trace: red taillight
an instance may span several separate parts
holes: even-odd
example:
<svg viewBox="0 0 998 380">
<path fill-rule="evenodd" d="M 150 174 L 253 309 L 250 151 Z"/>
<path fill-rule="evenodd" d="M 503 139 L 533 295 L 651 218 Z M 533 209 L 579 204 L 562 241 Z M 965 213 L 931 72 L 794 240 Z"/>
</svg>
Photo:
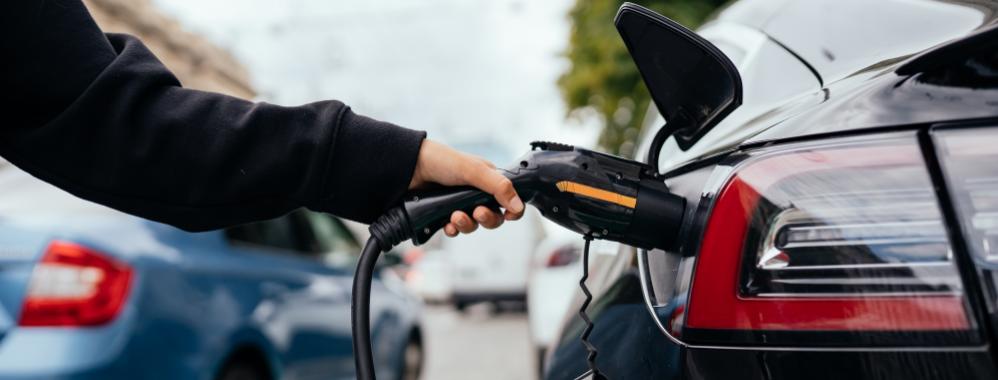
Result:
<svg viewBox="0 0 998 380">
<path fill-rule="evenodd" d="M 132 276 L 132 268 L 91 249 L 77 244 L 59 241 L 51 243 L 32 273 L 19 321 L 20 326 L 94 326 L 106 323 L 114 319 L 123 307 L 128 294 Z"/>
<path fill-rule="evenodd" d="M 404 252 L 402 259 L 403 263 L 407 265 L 414 265 L 425 257 L 425 252 L 423 248 L 419 247 L 412 247 Z"/>
<path fill-rule="evenodd" d="M 578 261 L 580 257 L 579 248 L 572 245 L 565 245 L 554 250 L 550 255 L 546 263 L 546 267 L 560 267 L 569 265 Z"/>
<path fill-rule="evenodd" d="M 753 156 L 739 166 L 718 195 L 706 225 L 697 261 L 686 316 L 684 337 L 695 331 L 720 332 L 745 331 L 754 344 L 767 341 L 766 332 L 819 331 L 870 332 L 930 332 L 967 331 L 973 328 L 939 207 L 920 152 L 913 139 L 887 139 L 875 143 L 823 145 Z"/>
</svg>

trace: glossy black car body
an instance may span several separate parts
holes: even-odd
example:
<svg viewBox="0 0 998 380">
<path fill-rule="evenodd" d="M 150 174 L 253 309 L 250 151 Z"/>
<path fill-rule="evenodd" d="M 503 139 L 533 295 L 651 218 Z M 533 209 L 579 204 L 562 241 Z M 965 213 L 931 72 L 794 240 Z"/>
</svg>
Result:
<svg viewBox="0 0 998 380">
<path fill-rule="evenodd" d="M 945 1 L 827 0 L 778 1 L 742 0 L 729 6 L 699 32 L 736 61 L 745 84 L 744 104 L 687 151 L 667 142 L 659 162 L 673 191 L 687 198 L 689 214 L 684 226 L 686 241 L 674 251 L 637 254 L 632 247 L 621 246 L 617 255 L 595 255 L 589 284 L 596 296 L 589 313 L 596 325 L 591 339 L 599 350 L 597 366 L 610 379 L 978 379 L 998 377 L 994 344 L 998 325 L 994 273 L 997 263 L 972 258 L 967 234 L 962 233 L 955 198 L 947 184 L 935 133 L 949 129 L 998 127 L 998 1 Z M 705 225 L 725 171 L 756 151 L 827 141 L 861 140 L 881 136 L 902 136 L 921 152 L 939 204 L 975 328 L 968 340 L 949 345 L 918 336 L 902 344 L 867 339 L 865 344 L 837 344 L 821 334 L 796 335 L 777 344 L 725 343 L 731 334 L 693 337 L 675 334 L 650 314 L 677 312 L 676 305 L 685 305 L 690 293 L 675 288 L 671 309 L 652 307 L 648 299 L 648 277 L 690 285 L 678 263 L 698 255 Z M 574 378 L 587 370 L 584 347 L 577 339 L 584 325 L 574 314 L 567 317 L 560 340 L 549 352 L 544 378 L 559 379 Z M 654 255 L 663 263 L 650 266 L 647 258 Z M 998 162 L 983 162 L 979 165 L 998 166 Z"/>
</svg>

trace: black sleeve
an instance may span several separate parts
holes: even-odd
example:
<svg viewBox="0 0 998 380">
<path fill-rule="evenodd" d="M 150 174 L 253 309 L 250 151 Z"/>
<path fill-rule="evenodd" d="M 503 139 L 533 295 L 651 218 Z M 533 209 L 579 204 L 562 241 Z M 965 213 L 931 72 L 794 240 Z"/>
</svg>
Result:
<svg viewBox="0 0 998 380">
<path fill-rule="evenodd" d="M 33 175 L 78 196 L 122 211 L 190 230 L 205 230 L 278 216 L 301 206 L 368 223 L 401 197 L 409 184 L 424 134 L 354 114 L 341 102 L 327 101 L 296 107 L 284 107 L 182 88 L 177 79 L 134 36 L 102 34 L 79 0 L 10 0 L 0 7 L 0 43 L 4 52 L 0 83 L 0 156 Z"/>
</svg>

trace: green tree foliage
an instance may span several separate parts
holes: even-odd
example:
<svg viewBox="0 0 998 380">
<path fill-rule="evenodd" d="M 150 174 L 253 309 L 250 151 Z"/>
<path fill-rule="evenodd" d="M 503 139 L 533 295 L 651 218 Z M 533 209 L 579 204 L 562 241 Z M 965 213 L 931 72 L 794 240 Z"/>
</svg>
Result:
<svg viewBox="0 0 998 380">
<path fill-rule="evenodd" d="M 596 110 L 603 120 L 604 126 L 598 144 L 609 152 L 631 156 L 645 114 L 650 102 L 650 96 L 642 81 L 640 76 L 614 26 L 613 19 L 623 1 L 613 0 L 577 0 L 569 15 L 572 27 L 567 55 L 571 63 L 569 70 L 560 77 L 558 84 L 571 117 L 585 110 Z M 727 0 L 648 0 L 636 2 L 668 17 L 691 29 L 699 26 L 714 10 Z"/>
</svg>

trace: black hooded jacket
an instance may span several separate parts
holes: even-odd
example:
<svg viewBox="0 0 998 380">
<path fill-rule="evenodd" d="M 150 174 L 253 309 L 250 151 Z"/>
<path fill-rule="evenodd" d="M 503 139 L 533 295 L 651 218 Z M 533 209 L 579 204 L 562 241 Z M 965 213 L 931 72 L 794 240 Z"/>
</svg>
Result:
<svg viewBox="0 0 998 380">
<path fill-rule="evenodd" d="M 0 49 L 3 53 L 0 80 L 0 156 L 29 173 L 87 200 L 189 230 L 205 230 L 274 217 L 302 207 L 368 223 L 404 194 L 411 178 L 424 134 L 354 114 L 348 106 L 333 100 L 292 107 L 252 102 L 219 94 L 186 89 L 138 39 L 127 35 L 103 34 L 80 0 L 7 0 L 0 15 Z"/>
</svg>

